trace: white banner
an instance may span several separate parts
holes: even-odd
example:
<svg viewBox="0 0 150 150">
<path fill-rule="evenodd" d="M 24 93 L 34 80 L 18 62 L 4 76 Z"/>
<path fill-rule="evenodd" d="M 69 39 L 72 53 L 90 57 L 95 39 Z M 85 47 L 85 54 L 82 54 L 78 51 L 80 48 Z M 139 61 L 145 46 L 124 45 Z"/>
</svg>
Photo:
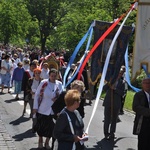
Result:
<svg viewBox="0 0 150 150">
<path fill-rule="evenodd" d="M 139 0 L 138 10 L 137 13 L 136 30 L 135 29 L 136 34 L 135 38 L 133 54 L 132 75 L 132 79 L 135 79 L 136 77 L 140 72 L 142 64 L 146 65 L 148 69 L 149 74 L 150 72 L 150 0 Z"/>
</svg>

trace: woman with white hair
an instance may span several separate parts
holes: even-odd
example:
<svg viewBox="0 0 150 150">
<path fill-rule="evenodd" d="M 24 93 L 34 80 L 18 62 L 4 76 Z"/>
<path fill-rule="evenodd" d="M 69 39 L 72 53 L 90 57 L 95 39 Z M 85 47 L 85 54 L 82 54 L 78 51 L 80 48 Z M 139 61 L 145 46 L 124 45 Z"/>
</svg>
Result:
<svg viewBox="0 0 150 150">
<path fill-rule="evenodd" d="M 8 88 L 8 93 L 10 93 L 10 87 L 11 81 L 10 83 L 11 79 L 11 71 L 13 67 L 12 61 L 10 60 L 10 56 L 8 55 L 6 55 L 4 59 L 3 61 L 2 59 L 1 70 L 1 84 L 2 88 L 1 89 L 1 93 L 3 93 L 4 87 L 5 84 Z"/>
</svg>

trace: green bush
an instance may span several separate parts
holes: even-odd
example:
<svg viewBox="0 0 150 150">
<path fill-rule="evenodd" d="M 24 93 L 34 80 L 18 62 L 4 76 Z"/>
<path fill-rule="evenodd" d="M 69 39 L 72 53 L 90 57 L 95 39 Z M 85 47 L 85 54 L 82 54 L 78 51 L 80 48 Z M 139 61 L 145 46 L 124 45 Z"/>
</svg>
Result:
<svg viewBox="0 0 150 150">
<path fill-rule="evenodd" d="M 132 81 L 131 84 L 136 87 L 141 89 L 141 83 L 143 79 L 147 77 L 147 76 L 143 69 L 142 68 L 140 75 L 137 76 L 136 80 Z"/>
</svg>

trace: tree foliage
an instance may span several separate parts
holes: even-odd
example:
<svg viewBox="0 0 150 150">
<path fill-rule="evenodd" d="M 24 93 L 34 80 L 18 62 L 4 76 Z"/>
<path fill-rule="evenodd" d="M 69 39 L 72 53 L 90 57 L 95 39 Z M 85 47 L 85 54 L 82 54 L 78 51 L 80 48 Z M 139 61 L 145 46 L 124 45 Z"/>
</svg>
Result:
<svg viewBox="0 0 150 150">
<path fill-rule="evenodd" d="M 22 0 L 10 1 L 12 0 L 2 0 L 0 4 L 0 40 L 5 44 L 7 44 L 13 41 L 19 41 L 20 38 L 23 42 L 25 37 L 25 36 L 28 30 L 28 25 L 29 19 L 30 17 L 26 8 L 25 5 Z"/>
<path fill-rule="evenodd" d="M 65 15 L 66 14 L 65 3 L 62 2 L 64 1 L 58 0 L 28 0 L 27 3 L 27 7 L 31 16 L 32 16 L 34 22 L 35 20 L 38 23 L 40 35 L 41 47 L 41 48 L 44 53 L 45 48 L 45 44 L 47 39 L 47 37 L 51 35 L 55 29 L 59 24 L 61 20 Z"/>
<path fill-rule="evenodd" d="M 73 51 L 76 46 L 80 40 L 87 31 L 89 27 L 93 20 L 100 20 L 109 22 L 116 18 L 120 17 L 124 13 L 128 10 L 131 5 L 129 0 L 124 1 L 122 0 L 109 0 L 105 1 L 101 0 L 97 1 L 93 0 L 36 0 L 1 0 L 0 5 L 0 39 L 4 44 L 13 43 L 18 44 L 27 42 L 27 44 L 38 45 L 42 46 L 41 47 L 43 53 L 46 47 L 55 48 L 60 49 L 65 48 Z M 136 12 L 133 12 L 127 21 L 126 25 L 130 25 L 135 22 Z M 82 47 L 83 51 L 84 51 L 85 46 Z M 132 42 L 130 47 L 132 50 Z"/>
</svg>

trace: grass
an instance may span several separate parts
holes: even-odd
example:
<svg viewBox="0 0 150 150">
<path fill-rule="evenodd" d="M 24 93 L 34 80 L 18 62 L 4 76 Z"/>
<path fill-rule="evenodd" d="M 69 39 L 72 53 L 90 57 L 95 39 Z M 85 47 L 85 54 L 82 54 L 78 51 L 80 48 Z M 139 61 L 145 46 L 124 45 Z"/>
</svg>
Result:
<svg viewBox="0 0 150 150">
<path fill-rule="evenodd" d="M 131 111 L 132 109 L 132 105 L 133 99 L 135 92 L 131 91 L 128 91 L 127 94 L 125 101 L 124 108 Z"/>
</svg>

